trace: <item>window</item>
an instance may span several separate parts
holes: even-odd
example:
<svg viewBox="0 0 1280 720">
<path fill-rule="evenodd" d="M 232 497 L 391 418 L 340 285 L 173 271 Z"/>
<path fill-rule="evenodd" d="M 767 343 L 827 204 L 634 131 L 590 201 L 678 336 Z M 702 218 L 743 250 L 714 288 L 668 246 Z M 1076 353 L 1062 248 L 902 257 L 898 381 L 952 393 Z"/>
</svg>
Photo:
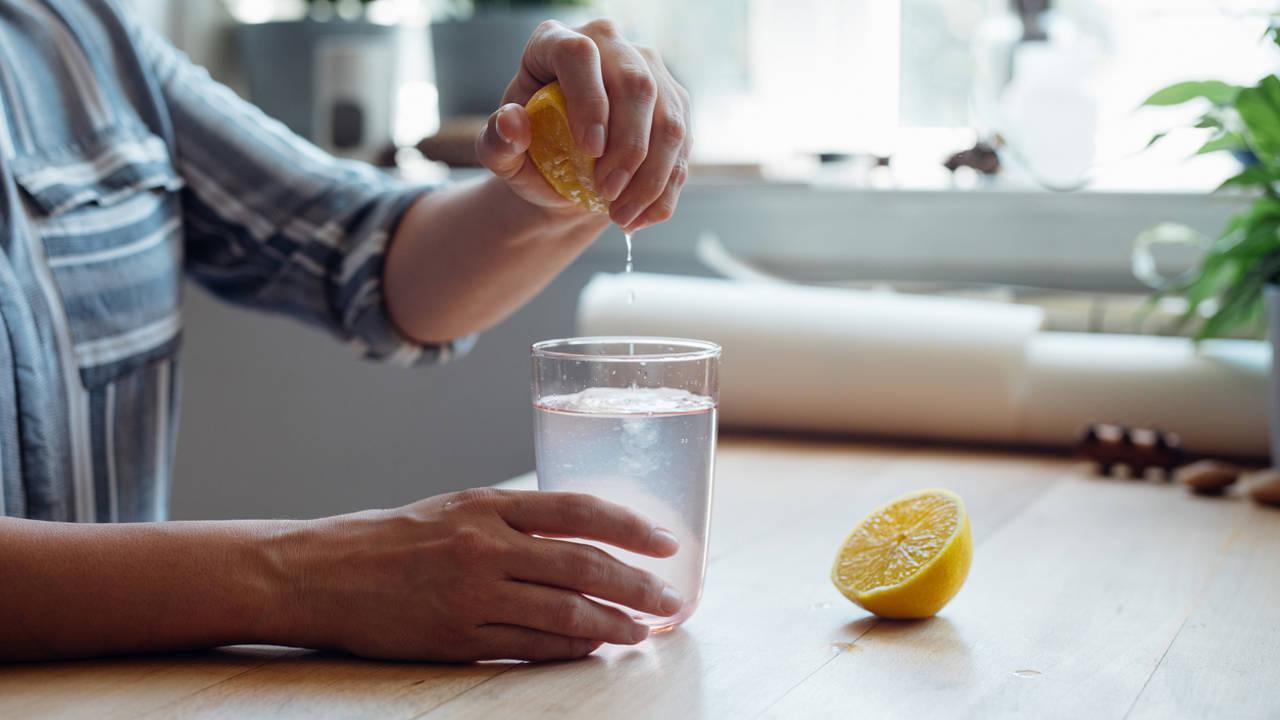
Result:
<svg viewBox="0 0 1280 720">
<path fill-rule="evenodd" d="M 1036 163 L 1080 161 L 1082 181 L 1095 189 L 1206 189 L 1233 172 L 1233 160 L 1223 157 L 1189 157 L 1203 137 L 1197 131 L 1178 131 L 1148 152 L 1141 151 L 1152 134 L 1183 122 L 1194 108 L 1136 109 L 1152 90 L 1178 80 L 1211 77 L 1246 83 L 1280 66 L 1280 53 L 1261 38 L 1275 3 L 1261 0 L 1041 0 L 1051 8 L 1041 19 L 1057 55 L 1010 60 L 1009 44 L 1022 34 L 1022 25 L 1006 0 L 596 0 L 600 11 L 620 21 L 634 38 L 657 47 L 695 97 L 698 161 L 761 163 L 785 175 L 818 178 L 818 152 L 892 157 L 893 182 L 910 187 L 946 187 L 954 181 L 940 160 L 997 131 L 1008 144 L 1001 182 L 1016 186 L 1048 183 Z M 401 72 L 410 84 L 403 96 L 401 139 L 433 129 L 428 49 L 408 49 Z M 403 38 L 420 46 L 427 38 L 420 28 L 427 18 L 457 4 L 452 0 L 380 0 L 377 16 L 408 26 Z M 240 19 L 257 21 L 301 12 L 302 0 L 225 0 Z M 1008 68 L 1025 65 L 1015 109 L 1009 112 Z M 1063 90 L 1085 100 L 1073 105 L 1062 100 Z"/>
<path fill-rule="evenodd" d="M 699 151 L 705 159 L 779 159 L 823 151 L 890 155 L 908 185 L 947 182 L 938 160 L 976 140 L 973 127 L 991 123 L 980 105 L 985 73 L 1001 63 L 989 57 L 1013 24 L 1022 29 L 1007 0 L 709 0 L 695 4 L 672 0 L 612 0 L 609 9 L 658 46 L 697 97 Z M 1213 77 L 1247 83 L 1280 66 L 1280 54 L 1261 38 L 1274 3 L 1255 0 L 1054 0 L 1044 22 L 1052 39 L 1072 47 L 1079 59 L 1063 69 L 1091 98 L 1091 177 L 1094 188 L 1209 188 L 1230 171 L 1229 158 L 1188 158 L 1201 137 L 1192 131 L 1176 133 L 1150 152 L 1138 154 L 1152 134 L 1188 117 L 1186 109 L 1135 111 L 1152 90 L 1178 80 Z"/>
</svg>

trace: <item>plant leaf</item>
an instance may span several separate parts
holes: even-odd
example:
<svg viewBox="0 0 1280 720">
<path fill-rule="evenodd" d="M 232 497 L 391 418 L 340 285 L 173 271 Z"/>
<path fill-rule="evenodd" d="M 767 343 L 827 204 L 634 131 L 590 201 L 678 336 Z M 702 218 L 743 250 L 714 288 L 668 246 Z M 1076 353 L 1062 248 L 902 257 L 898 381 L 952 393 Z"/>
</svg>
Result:
<svg viewBox="0 0 1280 720">
<path fill-rule="evenodd" d="M 1257 275 L 1251 274 L 1232 286 L 1223 296 L 1220 308 L 1204 324 L 1197 335 L 1198 340 L 1226 336 L 1237 327 L 1248 326 L 1259 311 L 1265 282 Z"/>
<path fill-rule="evenodd" d="M 1257 86 L 1241 89 L 1236 97 L 1235 104 L 1251 140 L 1250 144 L 1261 161 L 1270 163 L 1280 156 L 1280 79 L 1271 74 L 1259 82 Z M 1202 148 L 1201 152 L 1209 152 Z"/>
<path fill-rule="evenodd" d="M 1268 218 L 1275 217 L 1280 218 L 1280 201 L 1269 196 L 1263 196 L 1254 201 L 1247 211 L 1237 213 L 1230 217 L 1226 226 L 1216 241 L 1212 251 L 1217 252 L 1230 247 L 1240 240 L 1239 233 Z"/>
<path fill-rule="evenodd" d="M 1193 127 L 1202 129 L 1206 128 L 1223 129 L 1224 125 L 1222 120 L 1217 116 L 1211 113 L 1205 113 Z"/>
<path fill-rule="evenodd" d="M 1240 134 L 1227 132 L 1217 135 L 1204 143 L 1194 154 L 1201 155 L 1225 150 L 1230 151 L 1247 149 L 1247 145 L 1244 139 Z"/>
<path fill-rule="evenodd" d="M 1217 296 L 1232 284 L 1238 280 L 1240 274 L 1240 266 L 1230 258 L 1221 255 L 1207 257 L 1202 264 L 1199 276 L 1184 289 L 1183 293 L 1189 304 L 1189 310 L 1194 311 L 1200 304 L 1209 299 Z"/>
<path fill-rule="evenodd" d="M 1246 263 L 1253 263 L 1259 258 L 1280 250 L 1280 218 L 1268 216 L 1247 227 L 1242 239 L 1221 249 L 1222 254 L 1238 259 Z"/>
<path fill-rule="evenodd" d="M 1202 97 L 1218 107 L 1233 104 L 1240 87 L 1216 80 L 1206 81 L 1187 81 L 1168 86 L 1155 92 L 1141 104 L 1145 106 L 1169 106 L 1178 105 Z"/>
<path fill-rule="evenodd" d="M 1280 253 L 1275 248 L 1280 246 L 1276 233 L 1280 223 L 1269 220 L 1263 227 L 1249 229 L 1249 238 L 1258 238 L 1264 246 L 1269 242 L 1272 250 L 1257 253 L 1264 248 L 1251 248 L 1256 252 L 1251 256 L 1243 253 L 1243 245 L 1252 240 L 1246 240 L 1232 249 L 1231 256 L 1219 255 L 1206 260 L 1204 267 L 1209 268 L 1211 260 L 1234 267 L 1234 273 L 1229 275 L 1224 272 L 1216 281 L 1221 291 L 1214 295 L 1220 300 L 1219 308 L 1201 327 L 1197 335 L 1197 340 L 1224 336 L 1241 326 L 1257 336 L 1261 327 L 1263 288 L 1280 274 Z M 1202 300 L 1192 302 L 1190 292 L 1188 298 L 1193 310 Z M 1209 275 L 1203 273 L 1197 282 L 1209 280 Z"/>
<path fill-rule="evenodd" d="M 1272 180 L 1269 173 L 1260 165 L 1252 165 L 1245 168 L 1239 173 L 1226 179 L 1218 186 L 1217 191 L 1232 187 L 1268 187 Z"/>
</svg>

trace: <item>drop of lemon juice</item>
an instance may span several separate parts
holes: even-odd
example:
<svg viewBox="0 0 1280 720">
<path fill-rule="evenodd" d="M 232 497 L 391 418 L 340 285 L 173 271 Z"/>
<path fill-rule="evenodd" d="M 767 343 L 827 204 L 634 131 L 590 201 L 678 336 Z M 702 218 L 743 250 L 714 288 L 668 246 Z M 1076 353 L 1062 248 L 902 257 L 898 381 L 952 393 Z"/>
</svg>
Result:
<svg viewBox="0 0 1280 720">
<path fill-rule="evenodd" d="M 624 268 L 624 274 L 629 277 L 633 270 L 633 233 L 624 231 L 624 237 L 626 249 L 626 256 Z M 628 281 L 627 301 L 628 305 L 634 305 L 635 299 L 635 292 Z M 634 356 L 634 343 L 629 343 L 629 354 Z"/>
<path fill-rule="evenodd" d="M 626 257 L 624 269 L 625 274 L 630 275 L 633 270 L 633 233 L 629 232 L 624 232 L 624 237 L 626 249 Z M 627 297 L 628 305 L 634 304 L 635 298 L 634 289 L 629 288 Z"/>
</svg>

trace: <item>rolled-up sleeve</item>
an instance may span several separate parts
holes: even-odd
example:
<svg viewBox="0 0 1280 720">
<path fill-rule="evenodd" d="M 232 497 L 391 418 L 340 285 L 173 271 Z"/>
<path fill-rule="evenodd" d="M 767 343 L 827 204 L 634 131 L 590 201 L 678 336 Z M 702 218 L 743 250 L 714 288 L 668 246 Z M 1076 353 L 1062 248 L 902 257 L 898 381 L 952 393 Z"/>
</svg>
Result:
<svg viewBox="0 0 1280 720">
<path fill-rule="evenodd" d="M 187 273 L 201 285 L 228 301 L 292 316 L 328 330 L 369 357 L 406 365 L 443 361 L 467 351 L 474 342 L 474 335 L 441 344 L 418 344 L 405 336 L 392 324 L 384 301 L 382 268 L 388 244 L 407 208 L 429 188 L 404 184 L 370 165 L 335 159 L 296 135 L 217 82 L 158 35 L 135 25 L 135 40 L 158 81 L 167 106 L 176 146 L 174 164 L 186 183 L 183 202 Z"/>
</svg>

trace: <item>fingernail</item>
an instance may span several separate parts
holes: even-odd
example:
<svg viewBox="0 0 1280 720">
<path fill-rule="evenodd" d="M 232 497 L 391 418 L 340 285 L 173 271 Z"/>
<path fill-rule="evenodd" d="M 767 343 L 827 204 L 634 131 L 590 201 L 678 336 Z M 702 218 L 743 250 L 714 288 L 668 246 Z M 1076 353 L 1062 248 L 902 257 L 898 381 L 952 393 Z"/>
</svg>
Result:
<svg viewBox="0 0 1280 720">
<path fill-rule="evenodd" d="M 615 169 L 607 177 L 601 188 L 601 193 L 611 202 L 616 199 L 623 191 L 627 185 L 630 179 L 630 173 L 623 169 Z"/>
<path fill-rule="evenodd" d="M 667 616 L 673 615 L 679 611 L 683 605 L 683 599 L 680 593 L 676 589 L 671 586 L 666 586 L 662 593 L 659 608 L 662 613 Z"/>
<path fill-rule="evenodd" d="M 501 128 L 501 119 L 504 109 L 499 109 L 494 120 L 494 127 L 498 136 L 503 142 L 510 143 L 510 139 L 506 137 Z"/>
<path fill-rule="evenodd" d="M 651 545 L 655 551 L 665 554 L 673 554 L 679 549 L 679 543 L 675 535 L 671 532 L 663 528 L 656 528 L 652 531 L 651 538 Z"/>
<path fill-rule="evenodd" d="M 650 628 L 647 626 L 639 623 L 633 624 L 632 637 L 635 642 L 641 642 L 648 638 L 650 634 Z"/>
<path fill-rule="evenodd" d="M 605 128 L 603 124 L 596 123 L 587 128 L 584 138 L 584 150 L 589 156 L 598 157 L 604 153 L 605 147 Z"/>
<path fill-rule="evenodd" d="M 631 224 L 637 217 L 644 208 L 637 203 L 628 203 L 617 208 L 614 212 L 614 219 L 616 224 L 625 227 Z"/>
</svg>

